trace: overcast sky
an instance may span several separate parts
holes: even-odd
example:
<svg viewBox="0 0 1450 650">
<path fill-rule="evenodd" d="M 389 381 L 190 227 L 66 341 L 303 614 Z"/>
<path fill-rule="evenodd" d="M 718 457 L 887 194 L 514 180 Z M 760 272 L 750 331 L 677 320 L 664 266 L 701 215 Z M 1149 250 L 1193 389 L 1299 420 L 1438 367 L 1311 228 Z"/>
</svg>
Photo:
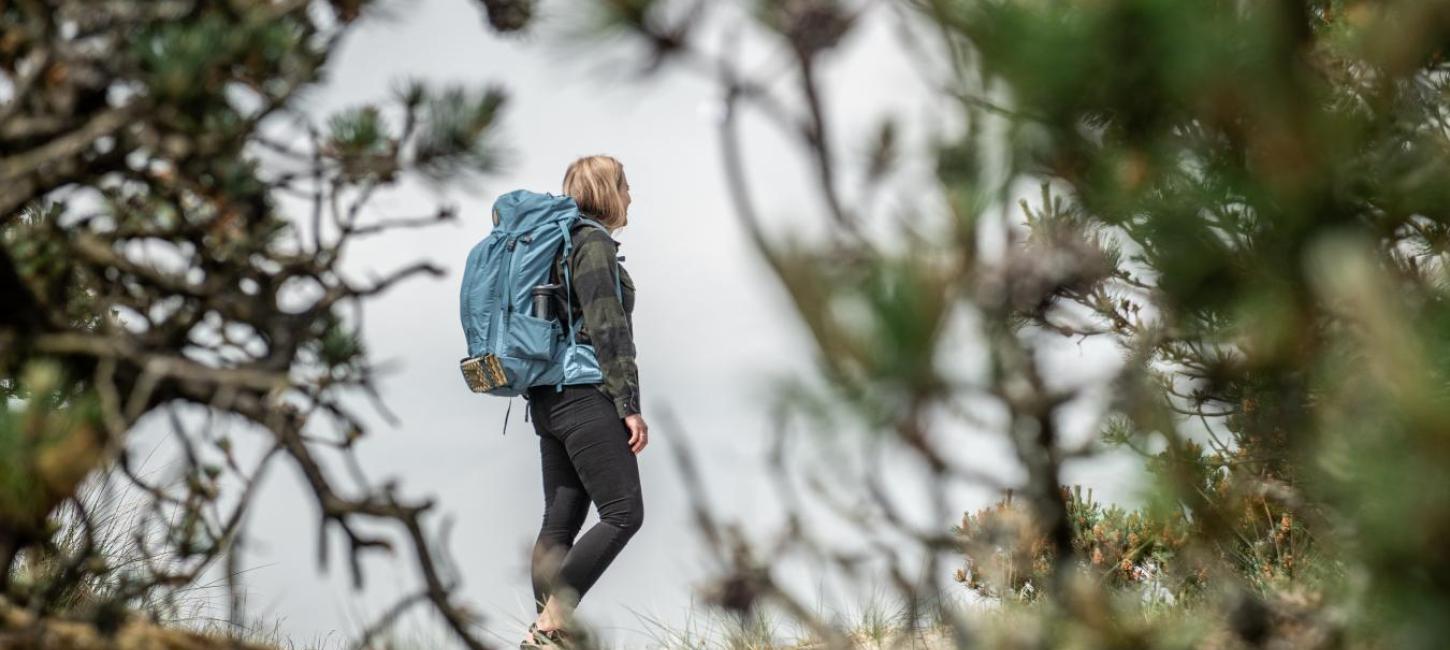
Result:
<svg viewBox="0 0 1450 650">
<path fill-rule="evenodd" d="M 351 267 L 363 278 L 426 257 L 448 268 L 447 277 L 409 282 L 372 302 L 366 313 L 366 340 L 372 357 L 388 367 L 381 392 L 402 423 L 394 428 L 378 422 L 360 448 L 364 466 L 377 480 L 396 476 L 407 495 L 432 495 L 453 523 L 449 544 L 469 602 L 486 616 L 499 642 L 515 641 L 533 613 L 526 563 L 542 510 L 537 441 L 516 399 L 506 437 L 500 434 L 508 401 L 468 393 L 456 369 L 465 347 L 457 315 L 458 272 L 470 247 L 488 233 L 488 208 L 495 196 L 516 188 L 558 192 L 565 165 L 582 154 L 607 153 L 624 161 L 634 197 L 629 227 L 618 235 L 639 292 L 635 321 L 645 415 L 652 422 L 653 446 L 640 458 L 647 513 L 644 527 L 588 596 L 580 613 L 628 648 L 644 645 L 647 618 L 676 626 L 688 619 L 692 594 L 707 569 L 667 446 L 686 434 L 702 461 L 702 477 L 721 511 L 765 532 L 780 514 L 763 462 L 773 379 L 812 371 L 806 336 L 732 215 L 721 167 L 714 121 L 719 113 L 718 93 L 709 81 L 684 72 L 667 72 L 642 83 L 605 64 L 611 50 L 566 48 L 558 35 L 573 2 L 548 1 L 531 37 L 502 39 L 487 29 L 476 6 L 468 0 L 392 0 L 381 3 L 393 16 L 372 18 L 345 42 L 322 91 L 309 97 L 307 108 L 319 117 L 338 108 L 383 98 L 398 79 L 411 76 L 439 83 L 502 84 L 510 95 L 502 132 L 511 154 L 503 172 L 452 198 L 462 207 L 460 223 L 395 234 L 352 248 Z M 292 468 L 280 465 L 270 476 L 252 514 L 247 581 L 253 610 L 299 642 L 346 634 L 417 583 L 410 562 L 373 562 L 367 590 L 352 592 L 342 563 L 326 576 L 318 572 L 316 511 Z M 889 14 L 877 10 L 831 62 L 827 100 L 844 143 L 864 143 L 871 125 L 888 113 L 904 120 L 912 138 L 939 128 L 926 81 L 914 71 Z M 824 221 L 803 160 L 778 131 L 753 121 L 746 130 L 746 149 L 759 203 L 776 229 L 806 228 Z M 1120 460 L 1073 468 L 1072 476 L 1110 498 L 1131 499 L 1134 465 Z M 952 449 L 979 466 L 1011 476 L 1005 441 L 982 432 L 961 431 Z M 1081 380 L 1112 366 L 1112 350 L 1066 345 L 1053 363 L 1065 380 Z M 987 505 L 996 496 L 986 489 L 956 489 L 955 515 L 938 521 L 924 508 L 909 508 L 922 525 L 946 529 L 965 511 Z M 438 197 L 412 188 L 379 201 L 377 215 L 405 216 L 429 213 Z M 890 459 L 886 466 L 910 479 L 918 468 L 908 459 Z M 684 425 L 683 432 L 666 428 L 659 414 L 666 404 Z M 795 580 L 806 594 L 824 591 L 802 568 Z M 907 506 L 913 504 L 911 480 L 890 480 Z M 1093 407 L 1085 404 L 1073 424 L 1081 431 L 1091 424 Z M 849 609 L 855 596 L 840 595 L 824 605 Z M 963 356 L 981 354 L 964 343 Z"/>
</svg>

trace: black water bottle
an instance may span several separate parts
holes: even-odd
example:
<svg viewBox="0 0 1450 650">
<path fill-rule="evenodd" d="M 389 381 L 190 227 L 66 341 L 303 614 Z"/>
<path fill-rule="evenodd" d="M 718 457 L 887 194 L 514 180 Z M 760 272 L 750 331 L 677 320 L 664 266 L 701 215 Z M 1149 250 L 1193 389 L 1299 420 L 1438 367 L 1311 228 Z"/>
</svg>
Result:
<svg viewBox="0 0 1450 650">
<path fill-rule="evenodd" d="M 531 291 L 533 316 L 537 318 L 548 320 L 553 318 L 552 309 L 553 296 L 555 292 L 561 285 L 559 284 L 546 284 L 535 286 Z"/>
</svg>

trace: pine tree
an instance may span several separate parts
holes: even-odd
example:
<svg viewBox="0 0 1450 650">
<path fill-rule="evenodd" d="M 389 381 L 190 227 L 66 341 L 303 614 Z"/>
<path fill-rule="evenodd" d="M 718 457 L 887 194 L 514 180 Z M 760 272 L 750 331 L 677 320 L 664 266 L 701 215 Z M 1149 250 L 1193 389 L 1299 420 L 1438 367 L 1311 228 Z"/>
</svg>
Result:
<svg viewBox="0 0 1450 650">
<path fill-rule="evenodd" d="M 905 448 L 930 470 L 924 477 L 854 475 L 870 508 L 839 510 L 869 540 L 887 531 L 938 552 L 966 549 L 969 565 L 1005 567 L 1006 582 L 985 587 L 967 570 L 957 578 L 998 596 L 1030 587 L 1041 607 L 1001 642 L 1007 647 L 1141 647 L 1281 643 L 1296 647 L 1435 647 L 1447 636 L 1450 566 L 1437 544 L 1450 519 L 1446 315 L 1446 247 L 1450 240 L 1450 72 L 1445 61 L 1450 5 L 1439 0 L 1397 2 L 1172 0 L 902 0 L 891 15 L 952 114 L 933 145 L 942 215 L 933 197 L 878 207 L 906 144 L 888 119 L 856 158 L 841 151 L 822 70 L 860 22 L 882 19 L 878 4 L 840 0 L 764 3 L 726 34 L 751 33 L 793 63 L 785 74 L 756 75 L 730 48 L 690 37 L 707 18 L 646 1 L 612 15 L 652 53 L 713 75 L 723 90 L 722 152 L 736 213 L 785 288 L 813 341 L 821 372 L 783 392 L 780 417 L 836 442 L 864 429 L 863 446 Z M 778 125 L 814 173 L 829 234 L 820 240 L 772 233 L 748 178 L 738 122 L 747 111 Z M 1061 486 L 1062 465 L 1116 446 L 1140 450 L 1157 482 L 1140 513 L 1116 512 Z M 966 517 L 955 538 L 921 534 L 897 517 L 882 486 L 916 480 L 937 504 L 958 480 L 1015 489 L 1006 503 Z M 774 580 L 767 557 L 741 539 L 712 536 L 726 568 L 721 602 L 738 611 L 771 600 L 830 640 L 831 623 L 812 616 Z M 1109 386 L 1062 387 L 1044 375 L 1044 356 L 1060 341 L 1111 341 L 1126 359 Z M 1025 478 L 1010 483 L 951 464 L 952 432 L 964 425 L 996 432 L 1012 447 Z M 1163 618 L 1107 588 L 1146 557 L 1176 564 L 1178 581 L 1170 585 L 1188 615 Z M 1107 393 L 1100 435 L 1084 447 L 1066 443 L 1061 428 L 1065 407 Z M 943 600 L 932 578 L 904 575 L 891 565 L 912 614 Z M 850 480 L 828 480 L 849 468 L 837 462 L 809 480 L 827 504 L 850 503 Z M 796 519 L 784 536 L 806 549 L 834 549 Z M 962 331 L 986 350 L 985 367 L 964 374 L 952 364 L 979 347 L 963 345 Z M 969 644 L 978 631 L 947 614 L 957 643 Z M 1041 184 L 1041 196 L 1018 202 L 1023 184 Z M 992 249 L 987 233 L 1006 231 L 1006 248 Z"/>
<path fill-rule="evenodd" d="M 328 471 L 330 454 L 350 454 L 364 431 L 344 394 L 377 394 L 353 307 L 409 277 L 441 272 L 426 260 L 362 283 L 340 270 L 349 243 L 394 229 L 443 222 L 456 214 L 449 205 L 410 219 L 379 219 L 366 209 L 371 199 L 410 178 L 438 184 L 475 178 L 497 166 L 492 136 L 506 97 L 500 89 L 435 88 L 407 81 L 383 101 L 342 111 L 319 123 L 298 107 L 298 94 L 316 86 L 341 41 L 376 4 L 367 0 L 112 1 L 46 0 L 0 3 L 0 397 L 0 639 L 27 639 L 24 626 L 44 626 L 52 613 L 108 632 L 128 624 L 127 610 L 184 592 L 209 569 L 231 561 L 255 480 L 273 460 L 287 460 L 302 476 L 323 522 L 323 563 L 330 533 L 347 541 L 354 582 L 363 583 L 359 555 L 391 549 L 374 524 L 392 524 L 425 582 L 404 605 L 427 601 L 467 647 L 484 648 L 424 525 L 430 502 L 406 497 L 393 485 L 341 486 Z M 130 550 L 144 559 L 122 572 L 103 546 L 82 487 L 100 480 L 110 472 L 150 501 Z M 156 484 L 135 473 L 129 434 L 150 413 L 169 417 L 183 451 L 184 481 Z M 239 464 L 230 438 L 181 414 L 201 409 L 212 421 L 234 417 L 260 431 L 270 451 L 253 467 Z M 522 29 L 532 16 L 532 0 L 488 0 L 478 8 L 499 32 Z M 11 607 L 43 615 L 11 617 Z M 170 644 L 202 643 L 177 636 Z"/>
</svg>

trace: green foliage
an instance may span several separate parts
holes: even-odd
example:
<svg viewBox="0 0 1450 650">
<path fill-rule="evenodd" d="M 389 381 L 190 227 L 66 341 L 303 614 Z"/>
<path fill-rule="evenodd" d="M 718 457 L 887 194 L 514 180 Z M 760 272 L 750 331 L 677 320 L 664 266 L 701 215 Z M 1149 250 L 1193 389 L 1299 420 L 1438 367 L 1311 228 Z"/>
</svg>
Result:
<svg viewBox="0 0 1450 650">
<path fill-rule="evenodd" d="M 255 5 L 237 15 L 226 16 L 218 12 L 202 12 L 193 19 L 157 24 L 139 33 L 131 44 L 149 94 L 159 102 L 216 104 L 228 80 L 259 83 L 279 69 L 306 70 L 306 59 L 323 54 L 307 46 L 304 27 L 291 16 L 279 16 Z"/>
<path fill-rule="evenodd" d="M 1354 607 L 1349 639 L 1425 648 L 1450 631 L 1426 611 L 1444 607 L 1446 565 L 1424 537 L 1450 515 L 1441 442 L 1448 418 L 1444 343 L 1446 223 L 1450 223 L 1450 142 L 1444 129 L 1446 70 L 1434 42 L 1447 33 L 1443 3 L 1242 3 L 1117 0 L 1061 3 L 1001 1 L 934 3 L 934 16 L 974 49 L 986 79 L 1004 86 L 1014 117 L 1014 173 L 1051 179 L 1072 191 L 1070 207 L 1044 195 L 1041 207 L 1028 208 L 1026 250 L 1106 263 L 1107 271 L 1056 283 L 1023 323 L 1068 335 L 1110 334 L 1128 353 L 1104 440 L 1141 450 L 1156 477 L 1154 502 L 1186 511 L 1191 533 L 1163 562 L 1180 570 L 1220 594 L 1246 588 L 1272 607 L 1306 591 Z M 1081 546 L 1081 506 L 1066 499 L 1078 564 L 1117 557 L 1114 549 Z M 972 187 L 945 171 L 945 187 Z M 1105 526 L 1133 525 L 1105 514 Z M 1310 617 L 1326 625 L 1326 610 Z"/>
<path fill-rule="evenodd" d="M 66 262 L 64 246 L 53 235 L 62 229 L 60 219 L 66 208 L 64 203 L 50 203 L 43 207 L 30 205 L 17 219 L 9 223 L 0 223 L 0 244 L 7 248 L 14 261 L 16 272 L 29 281 L 38 295 L 45 296 L 64 306 L 65 316 L 79 328 L 89 330 L 96 328 L 103 316 L 96 303 L 95 278 L 78 272 Z"/>
<path fill-rule="evenodd" d="M 1105 507 L 1077 488 L 1062 490 L 1072 531 L 1072 554 L 1079 559 L 1076 570 L 1095 584 L 1116 588 L 1137 587 L 1149 598 L 1174 600 L 1191 596 L 1199 585 L 1203 570 L 1179 560 L 1178 556 L 1194 530 L 1180 512 L 1161 513 L 1150 510 L 1127 511 L 1117 506 Z M 1037 600 L 1051 583 L 1058 553 L 1040 529 L 1037 516 L 1010 495 L 995 505 L 965 515 L 954 532 L 966 555 L 967 566 L 957 571 L 956 579 L 971 589 L 989 597 L 1023 601 Z"/>
<path fill-rule="evenodd" d="M 453 86 L 423 100 L 424 115 L 415 152 L 418 165 L 423 172 L 438 180 L 466 171 L 482 172 L 493 171 L 500 161 L 489 137 L 505 102 L 505 96 L 501 90 L 493 88 L 480 92 L 472 92 Z"/>
<path fill-rule="evenodd" d="M 307 493 L 321 508 L 325 549 L 329 530 L 348 538 L 354 583 L 362 585 L 361 553 L 392 546 L 359 532 L 389 521 L 408 531 L 431 530 L 421 522 L 428 505 L 413 502 L 394 487 L 337 486 L 320 457 L 349 452 L 363 431 L 349 404 L 353 391 L 377 397 L 355 311 L 345 310 L 411 276 L 443 272 L 425 261 L 391 271 L 365 270 L 371 282 L 356 281 L 342 255 L 355 238 L 452 219 L 452 206 L 436 206 L 436 214 L 395 219 L 375 214 L 371 201 L 413 176 L 438 185 L 472 180 L 499 162 L 493 138 L 505 102 L 502 90 L 408 84 L 391 100 L 345 109 L 320 124 L 295 98 L 315 86 L 343 38 L 374 2 L 172 1 L 54 1 L 0 4 L 0 179 L 0 471 L 0 609 L 14 605 L 41 616 L 32 621 L 0 610 L 0 638 L 37 628 L 99 583 L 121 585 L 113 607 L 64 612 L 81 623 L 112 631 L 127 608 L 144 604 L 148 594 L 181 595 L 234 553 L 257 480 L 274 459 L 285 457 L 306 476 Z M 90 539 L 95 524 L 78 491 L 101 474 L 128 483 L 145 506 L 133 530 L 142 558 L 120 577 Z M 160 413 L 173 432 L 176 474 L 156 480 L 132 472 L 132 427 Z M 431 584 L 426 596 L 464 646 L 483 648 L 450 585 Z M 223 419 L 255 430 L 269 451 L 247 467 L 212 427 Z M 531 0 L 481 3 L 499 29 L 519 30 L 533 13 Z M 413 534 L 420 575 L 438 575 L 431 535 Z M 282 209 L 305 204 L 299 215 Z"/>
<path fill-rule="evenodd" d="M 340 155 L 349 156 L 386 153 L 390 138 L 386 124 L 382 121 L 379 111 L 376 107 L 367 106 L 338 113 L 332 116 L 328 123 L 330 137 L 329 143 Z"/>
<path fill-rule="evenodd" d="M 1450 620 L 1430 614 L 1450 605 L 1450 563 L 1436 546 L 1450 519 L 1446 431 L 1450 431 L 1450 295 L 1450 126 L 1450 65 L 1445 60 L 1450 4 L 1442 0 L 1243 2 L 1208 0 L 909 0 L 918 13 L 902 26 L 927 75 L 945 77 L 943 94 L 957 105 L 949 137 L 928 142 L 947 219 L 917 204 L 882 219 L 843 197 L 844 161 L 835 156 L 821 54 L 843 43 L 870 3 L 796 0 L 745 4 L 763 41 L 779 44 L 797 93 L 776 92 L 778 81 L 677 37 L 691 34 L 651 3 L 609 3 L 614 21 L 654 46 L 651 66 L 676 47 L 724 84 L 724 158 L 738 214 L 778 276 L 814 343 L 820 374 L 785 396 L 780 409 L 830 430 L 871 430 L 873 445 L 893 442 L 925 462 L 922 477 L 861 475 L 870 509 L 838 508 L 871 541 L 883 528 L 940 549 L 902 524 L 880 486 L 915 478 L 938 505 L 955 479 L 993 481 L 945 461 L 959 419 L 1006 440 L 1022 472 L 1016 498 L 966 517 L 956 539 L 969 559 L 960 579 L 979 592 L 1006 601 L 1025 600 L 1020 636 L 995 639 L 988 647 L 1438 647 L 1450 633 Z M 750 191 L 735 115 L 747 106 L 788 125 L 818 182 L 832 234 L 815 243 L 769 236 Z M 1153 479 L 1139 511 L 1106 507 L 1059 488 L 1064 464 L 1098 453 L 1105 444 L 1140 452 Z M 1062 386 L 1044 361 L 1055 338 L 1108 341 L 1125 359 L 1105 386 Z M 1103 435 L 1091 444 L 1070 446 L 1063 435 L 1068 403 L 1104 405 Z M 948 380 L 964 330 L 984 347 L 986 371 Z M 730 584 L 771 585 L 747 553 L 732 548 Z M 1031 183 L 1044 192 L 1008 216 L 1020 186 Z M 1177 604 L 1142 602 L 1144 576 Z M 931 590 L 902 585 L 909 603 L 931 600 Z M 883 156 L 870 156 L 863 177 L 880 179 Z M 819 500 L 836 505 L 850 499 L 821 488 Z M 978 250 L 1001 231 L 1004 249 Z M 794 528 L 810 548 L 829 546 Z"/>
<path fill-rule="evenodd" d="M 347 380 L 360 373 L 365 359 L 365 349 L 359 332 L 340 322 L 333 322 L 317 341 L 316 352 L 318 361 L 331 372 L 334 379 Z"/>
<path fill-rule="evenodd" d="M 0 520 L 13 527 L 11 534 L 32 536 L 43 535 L 47 528 L 49 511 L 76 488 L 86 477 L 95 458 L 101 454 L 100 417 L 95 395 L 83 385 L 68 381 L 63 368 L 52 362 L 29 363 L 14 383 L 14 389 L 0 408 Z"/>
</svg>

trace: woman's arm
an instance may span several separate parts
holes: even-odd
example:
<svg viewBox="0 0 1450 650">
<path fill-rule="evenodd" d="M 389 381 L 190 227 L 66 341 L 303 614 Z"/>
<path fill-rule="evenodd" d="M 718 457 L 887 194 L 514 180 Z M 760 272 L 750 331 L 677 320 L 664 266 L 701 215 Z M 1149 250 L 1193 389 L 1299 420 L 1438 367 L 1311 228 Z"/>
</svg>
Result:
<svg viewBox="0 0 1450 650">
<path fill-rule="evenodd" d="M 612 399 L 621 419 L 640 412 L 638 377 L 632 333 L 628 317 L 616 291 L 616 268 L 615 247 L 605 234 L 587 228 L 573 255 L 572 284 L 603 374 L 605 390 Z"/>
</svg>

